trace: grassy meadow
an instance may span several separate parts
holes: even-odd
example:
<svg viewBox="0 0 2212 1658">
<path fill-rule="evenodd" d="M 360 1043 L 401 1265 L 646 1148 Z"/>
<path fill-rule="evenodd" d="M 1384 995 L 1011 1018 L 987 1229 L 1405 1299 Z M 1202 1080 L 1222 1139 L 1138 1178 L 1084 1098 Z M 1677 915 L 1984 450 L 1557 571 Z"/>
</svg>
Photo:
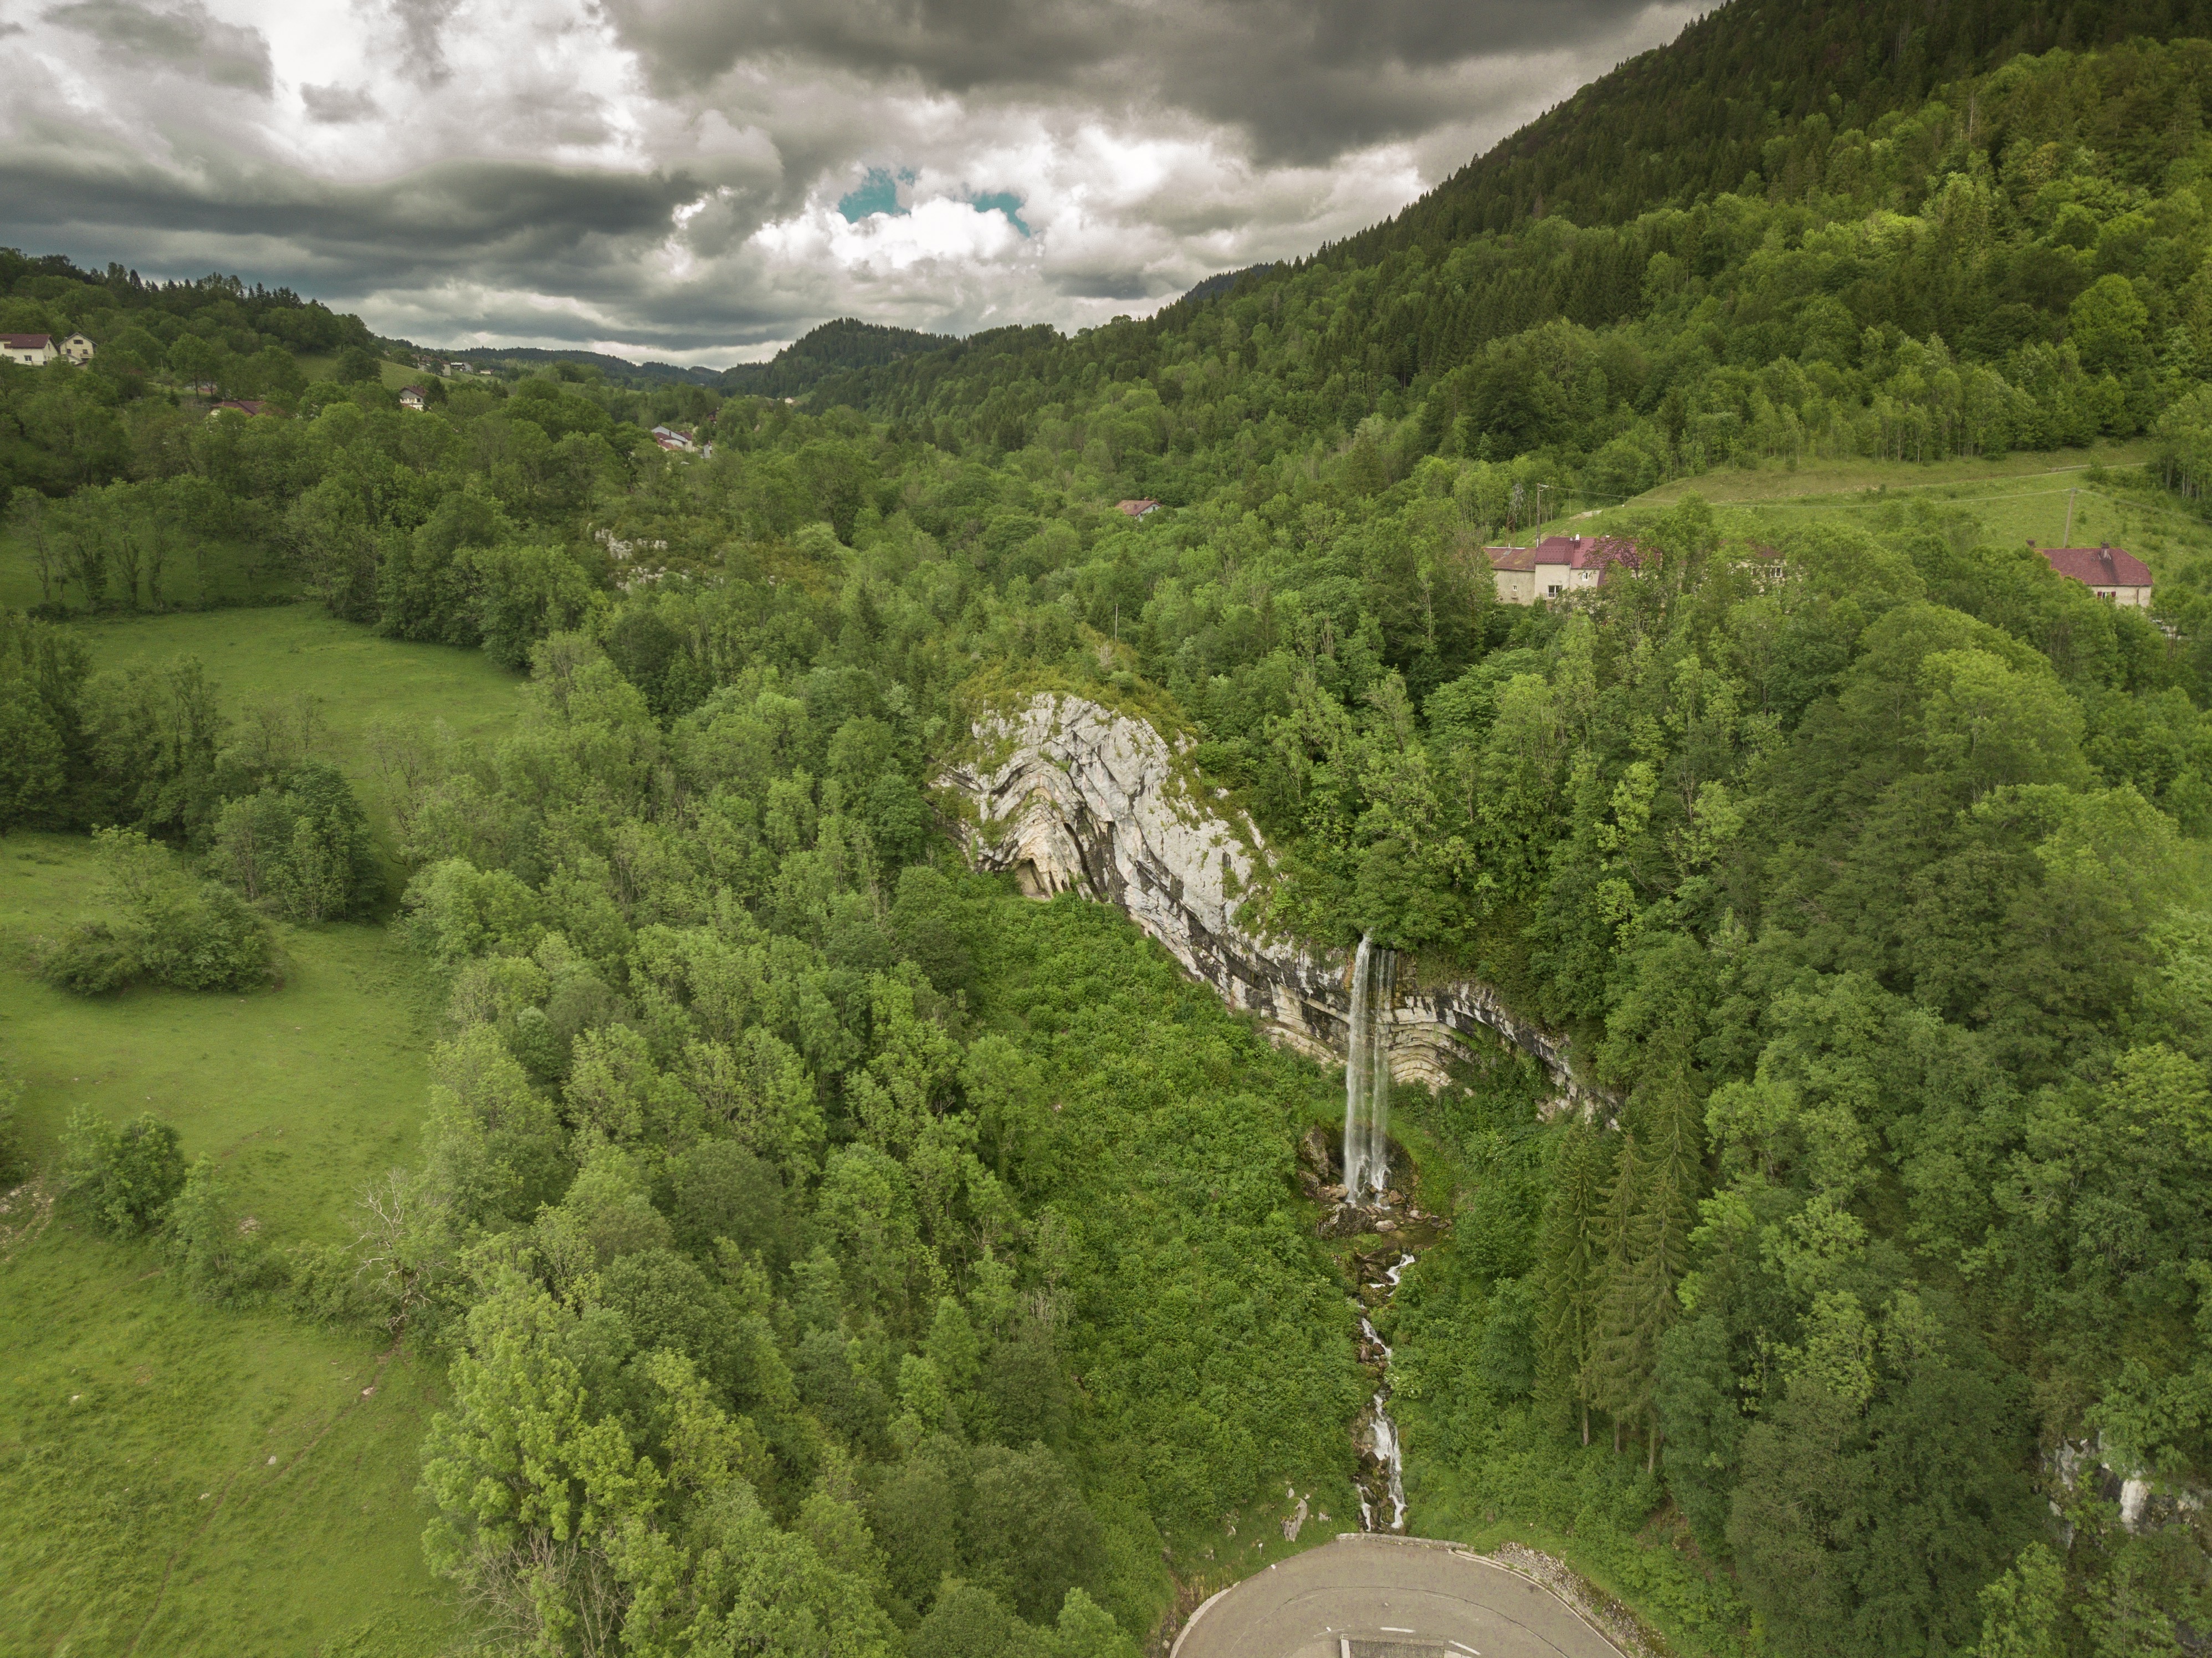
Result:
<svg viewBox="0 0 2212 1658">
<path fill-rule="evenodd" d="M 2144 469 L 2154 446 L 2146 441 L 2101 442 L 2087 450 L 2016 453 L 1995 461 L 1965 459 L 1926 465 L 1859 459 L 1788 468 L 1726 469 L 1671 483 L 1620 505 L 1558 519 L 1542 527 L 1542 533 L 1594 534 L 1695 493 L 1722 510 L 1724 526 L 1744 534 L 1780 531 L 1820 514 L 1838 517 L 1869 528 L 1892 528 L 1911 514 L 1941 525 L 1963 525 L 1977 540 L 1997 544 L 2089 546 L 2110 543 L 2138 556 L 2160 577 L 2197 557 L 2212 556 L 2212 524 L 2152 483 Z"/>
<path fill-rule="evenodd" d="M 414 1458 L 441 1377 L 370 1333 L 318 1330 L 277 1315 L 234 1311 L 199 1303 L 173 1280 L 158 1250 L 99 1239 L 33 1187 L 17 1193 L 0 1247 L 0 1651 L 64 1654 L 416 1653 L 440 1646 L 451 1616 L 419 1556 Z M 436 1002 L 426 973 L 380 928 L 356 925 L 285 930 L 283 987 L 246 997 L 143 988 L 100 1000 L 70 997 L 23 970 L 27 941 L 87 912 L 95 880 L 88 847 L 76 838 L 15 835 L 0 842 L 0 1054 L 25 1088 L 21 1123 L 34 1158 L 50 1166 L 66 1115 L 81 1104 L 117 1119 L 149 1108 L 179 1126 L 186 1154 L 218 1159 L 241 1206 L 276 1242 L 343 1238 L 360 1185 L 413 1155 Z"/>
<path fill-rule="evenodd" d="M 152 1245 L 110 1242 L 52 1202 L 44 1179 L 17 1190 L 0 1220 L 0 1654 L 298 1655 L 410 1658 L 449 1649 L 459 1631 L 450 1598 L 422 1564 L 416 1450 L 443 1382 L 438 1369 L 376 1333 L 319 1328 L 283 1315 L 215 1307 L 190 1296 Z M 441 990 L 422 963 L 380 926 L 279 926 L 282 987 L 247 996 L 140 988 L 104 999 L 74 997 L 39 981 L 29 970 L 36 943 L 97 909 L 99 876 L 85 839 L 18 832 L 0 839 L 0 1064 L 25 1087 L 18 1121 L 34 1163 L 51 1169 L 69 1112 L 82 1104 L 116 1120 L 149 1109 L 178 1125 L 186 1156 L 217 1158 L 237 1203 L 275 1244 L 345 1239 L 361 1186 L 414 1157 Z M 298 606 L 103 620 L 82 629 L 100 667 L 200 656 L 232 714 L 306 692 L 324 699 L 327 755 L 352 777 L 389 843 L 370 736 L 380 720 L 492 736 L 516 707 L 515 680 L 473 652 L 396 643 Z"/>
<path fill-rule="evenodd" d="M 514 716 L 520 679 L 477 651 L 386 639 L 362 626 L 333 619 L 310 604 L 276 607 L 105 618 L 83 624 L 81 632 L 99 669 L 158 665 L 184 655 L 198 657 L 234 720 L 256 707 L 307 695 L 317 698 L 326 735 L 325 756 L 346 774 L 369 816 L 390 875 L 397 876 L 390 806 L 375 761 L 375 736 L 380 726 L 422 731 L 441 723 L 458 738 L 494 737 Z"/>
</svg>

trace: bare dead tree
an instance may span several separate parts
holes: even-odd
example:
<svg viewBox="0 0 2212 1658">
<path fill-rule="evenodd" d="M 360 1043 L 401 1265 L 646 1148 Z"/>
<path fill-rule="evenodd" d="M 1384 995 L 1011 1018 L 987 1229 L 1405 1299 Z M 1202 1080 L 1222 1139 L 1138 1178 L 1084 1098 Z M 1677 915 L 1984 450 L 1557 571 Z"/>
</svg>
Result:
<svg viewBox="0 0 2212 1658">
<path fill-rule="evenodd" d="M 444 1265 L 445 1201 L 422 1177 L 393 1168 L 382 1181 L 365 1183 L 356 1206 L 365 1218 L 356 1222 L 357 1278 L 365 1279 L 392 1309 L 386 1323 L 395 1334 L 404 1333 L 408 1319 L 424 1297 L 428 1283 Z"/>
</svg>

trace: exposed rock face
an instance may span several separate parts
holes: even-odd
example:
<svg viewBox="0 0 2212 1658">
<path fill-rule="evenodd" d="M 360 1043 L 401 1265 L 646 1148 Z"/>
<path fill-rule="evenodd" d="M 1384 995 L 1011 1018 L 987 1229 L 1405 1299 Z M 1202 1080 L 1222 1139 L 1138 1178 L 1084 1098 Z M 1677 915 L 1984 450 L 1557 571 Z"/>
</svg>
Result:
<svg viewBox="0 0 2212 1658">
<path fill-rule="evenodd" d="M 2129 1472 L 2108 1449 L 2101 1432 L 2093 1440 L 2062 1440 L 2054 1452 L 2045 1454 L 2045 1466 L 2056 1485 L 2069 1494 L 2086 1489 L 2104 1502 L 2116 1505 L 2121 1529 L 2131 1535 L 2145 1535 L 2174 1526 L 2197 1527 L 2202 1525 L 2212 1492 L 2176 1481 L 2157 1479 L 2142 1471 Z M 2051 1511 L 2061 1512 L 2054 1500 Z"/>
<path fill-rule="evenodd" d="M 1040 695 L 1018 711 L 990 719 L 975 730 L 980 758 L 949 768 L 937 781 L 967 803 L 957 826 L 971 863 L 981 870 L 1012 872 L 1024 893 L 1042 900 L 1069 890 L 1116 904 L 1233 1007 L 1256 1014 L 1276 1040 L 1319 1060 L 1342 1060 L 1349 1016 L 1348 953 L 1311 954 L 1284 941 L 1258 938 L 1237 924 L 1235 909 L 1269 878 L 1268 848 L 1255 826 L 1193 780 L 1168 742 L 1148 723 L 1075 696 Z M 1573 1080 L 1565 1042 L 1511 1013 L 1486 985 L 1463 981 L 1401 988 L 1388 1017 L 1393 1078 L 1436 1086 L 1447 1080 L 1449 1061 L 1471 1056 L 1464 1039 L 1490 1030 L 1540 1060 L 1560 1092 L 1560 1105 L 1607 1108 L 1611 1103 Z"/>
</svg>

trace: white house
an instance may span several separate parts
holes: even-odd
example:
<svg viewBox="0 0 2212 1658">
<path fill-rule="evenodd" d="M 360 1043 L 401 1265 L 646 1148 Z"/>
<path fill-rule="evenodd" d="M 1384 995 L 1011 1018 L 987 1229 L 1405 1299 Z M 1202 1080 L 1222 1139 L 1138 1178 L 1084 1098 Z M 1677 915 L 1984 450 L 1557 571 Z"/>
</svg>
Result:
<svg viewBox="0 0 2212 1658">
<path fill-rule="evenodd" d="M 690 436 L 665 426 L 657 426 L 652 429 L 651 435 L 657 445 L 665 451 L 675 452 L 692 453 L 697 452 L 697 446 Z"/>
<path fill-rule="evenodd" d="M 402 390 L 398 397 L 400 406 L 404 410 L 418 412 L 424 411 L 428 404 L 428 398 L 423 388 L 410 386 Z"/>
<path fill-rule="evenodd" d="M 1495 547 L 1486 550 L 1501 602 L 1530 605 L 1540 599 L 1551 600 L 1600 586 L 1607 570 L 1616 563 L 1634 568 L 1638 562 L 1636 544 L 1619 538 L 1553 536 L 1542 538 L 1534 547 Z"/>
<path fill-rule="evenodd" d="M 81 332 L 74 332 L 60 342 L 59 352 L 77 366 L 83 366 L 91 361 L 95 353 L 94 342 Z"/>
<path fill-rule="evenodd" d="M 0 334 L 0 359 L 25 366 L 40 367 L 52 361 L 61 355 L 47 334 Z"/>
</svg>

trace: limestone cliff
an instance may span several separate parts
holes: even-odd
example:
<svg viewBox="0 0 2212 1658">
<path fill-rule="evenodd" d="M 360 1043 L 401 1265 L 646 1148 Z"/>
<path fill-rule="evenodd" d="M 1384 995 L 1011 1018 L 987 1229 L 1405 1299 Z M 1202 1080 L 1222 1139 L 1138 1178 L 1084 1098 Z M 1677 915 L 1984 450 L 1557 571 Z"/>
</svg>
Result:
<svg viewBox="0 0 2212 1658">
<path fill-rule="evenodd" d="M 1041 899 L 1071 890 L 1116 904 L 1233 1007 L 1255 1014 L 1276 1039 L 1317 1060 L 1342 1060 L 1349 1007 L 1347 953 L 1312 954 L 1285 940 L 1260 938 L 1238 923 L 1236 909 L 1271 877 L 1268 847 L 1255 825 L 1200 782 L 1152 724 L 1073 695 L 1040 694 L 1017 709 L 978 722 L 971 755 L 939 776 L 971 863 L 980 870 L 1012 872 L 1024 893 Z M 1437 1084 L 1477 1031 L 1494 1031 L 1540 1060 L 1559 1091 L 1559 1102 L 1589 1108 L 1607 1103 L 1572 1078 L 1565 1042 L 1513 1014 L 1487 986 L 1464 981 L 1429 987 L 1416 981 L 1401 993 L 1389 1015 L 1392 1073 L 1398 1080 Z"/>
</svg>

